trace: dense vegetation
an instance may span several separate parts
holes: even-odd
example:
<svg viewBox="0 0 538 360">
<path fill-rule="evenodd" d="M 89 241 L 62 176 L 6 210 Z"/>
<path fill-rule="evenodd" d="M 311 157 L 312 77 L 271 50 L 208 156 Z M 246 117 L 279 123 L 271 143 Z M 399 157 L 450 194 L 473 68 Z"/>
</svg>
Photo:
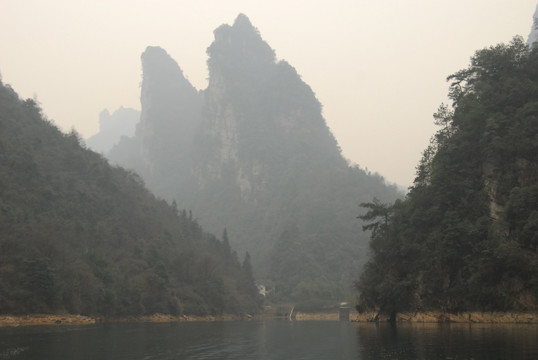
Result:
<svg viewBox="0 0 538 360">
<path fill-rule="evenodd" d="M 0 82 L 0 313 L 22 314 L 60 312 L 115 316 L 161 313 L 178 314 L 209 314 L 255 312 L 261 306 L 255 286 L 249 256 L 241 265 L 230 247 L 227 234 L 220 240 L 204 232 L 189 213 L 154 197 L 144 186 L 136 174 L 117 167 L 111 167 L 103 157 L 84 148 L 75 132 L 64 134 L 44 118 L 34 100 L 21 100 L 13 90 Z"/>
<path fill-rule="evenodd" d="M 368 236 L 360 234 L 360 226 L 354 217 L 358 204 L 376 196 L 385 201 L 393 201 L 400 195 L 395 187 L 387 186 L 380 176 L 349 165 L 342 156 L 339 148 L 322 115 L 322 107 L 311 88 L 302 80 L 296 70 L 285 61 L 276 61 L 274 52 L 244 15 L 239 15 L 233 25 L 222 25 L 215 32 L 215 39 L 208 49 L 209 87 L 199 93 L 195 92 L 177 65 L 162 49 L 148 48 L 142 56 L 143 74 L 141 102 L 143 114 L 134 139 L 124 139 L 109 155 L 111 159 L 139 173 L 151 189 L 159 195 L 193 211 L 205 228 L 218 233 L 227 227 L 233 246 L 242 252 L 250 251 L 258 279 L 270 289 L 267 300 L 277 302 L 291 302 L 311 309 L 355 298 L 353 279 L 366 259 Z"/>
<path fill-rule="evenodd" d="M 356 285 L 361 293 L 358 309 L 375 308 L 391 315 L 399 311 L 432 309 L 453 312 L 464 310 L 536 310 L 538 303 L 538 49 L 530 50 L 518 36 L 512 42 L 477 51 L 468 68 L 449 76 L 452 106 L 442 105 L 434 117 L 440 128 L 423 154 L 414 184 L 405 200 L 389 204 L 378 201 L 362 204 L 367 212 L 359 217 L 370 222 L 364 228 L 371 231 L 372 256 Z"/>
</svg>

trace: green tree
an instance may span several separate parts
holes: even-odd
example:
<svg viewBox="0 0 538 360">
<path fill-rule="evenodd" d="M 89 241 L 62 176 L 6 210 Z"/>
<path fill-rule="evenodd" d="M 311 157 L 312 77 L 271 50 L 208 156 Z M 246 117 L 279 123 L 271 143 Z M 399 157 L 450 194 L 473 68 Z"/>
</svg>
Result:
<svg viewBox="0 0 538 360">
<path fill-rule="evenodd" d="M 536 239 L 538 198 L 536 190 L 538 159 L 538 51 L 528 49 L 521 38 L 517 37 L 509 44 L 502 44 L 478 51 L 474 55 L 468 68 L 449 76 L 452 108 L 442 104 L 433 119 L 440 129 L 433 137 L 417 169 L 417 177 L 405 200 L 386 207 L 378 202 L 363 204 L 369 211 L 359 218 L 373 222 L 364 226 L 364 230 L 372 230 L 371 242 L 372 256 L 357 284 L 361 308 L 370 307 L 389 313 L 405 310 L 435 309 L 448 311 L 483 310 L 536 309 L 538 296 L 538 277 Z"/>
<path fill-rule="evenodd" d="M 223 254 L 221 242 L 214 236 L 205 232 L 188 211 L 178 211 L 176 203 L 168 204 L 148 191 L 136 173 L 110 165 L 103 157 L 81 146 L 79 136 L 74 132 L 64 134 L 42 116 L 41 111 L 34 100 L 21 100 L 13 90 L 0 83 L 0 195 L 0 314 L 26 314 L 34 312 L 51 313 L 55 312 L 110 316 L 147 315 L 157 312 L 176 314 L 183 312 L 201 314 L 220 314 L 226 311 L 239 313 L 259 311 L 259 307 L 247 303 L 252 294 L 237 287 L 242 278 L 243 269 L 238 261 L 229 261 L 230 247 Z"/>
</svg>

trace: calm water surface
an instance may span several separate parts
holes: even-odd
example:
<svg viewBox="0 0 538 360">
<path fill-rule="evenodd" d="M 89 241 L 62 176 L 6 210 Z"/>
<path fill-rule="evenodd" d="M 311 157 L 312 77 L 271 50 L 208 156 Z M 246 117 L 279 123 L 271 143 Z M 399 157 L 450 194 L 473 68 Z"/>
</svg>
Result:
<svg viewBox="0 0 538 360">
<path fill-rule="evenodd" d="M 385 324 L 362 324 L 343 322 L 308 321 L 294 322 L 271 320 L 272 321 L 168 323 L 164 324 L 105 324 L 85 326 L 62 326 L 14 328 L 0 328 L 0 359 L 93 359 L 272 359 L 276 360 L 285 359 L 538 359 L 538 325 L 440 325 L 436 324 L 392 326 Z"/>
</svg>

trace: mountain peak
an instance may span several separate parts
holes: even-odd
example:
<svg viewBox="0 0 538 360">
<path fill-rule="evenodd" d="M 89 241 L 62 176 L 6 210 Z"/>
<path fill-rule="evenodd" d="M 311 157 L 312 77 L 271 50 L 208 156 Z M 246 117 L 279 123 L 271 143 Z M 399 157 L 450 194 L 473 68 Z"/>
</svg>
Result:
<svg viewBox="0 0 538 360">
<path fill-rule="evenodd" d="M 285 61 L 276 62 L 274 52 L 244 14 L 239 14 L 232 25 L 224 24 L 214 30 L 214 40 L 208 48 L 209 85 L 207 89 L 199 93 L 201 99 L 197 104 L 195 96 L 187 98 L 168 84 L 169 78 L 164 78 L 159 86 L 149 78 L 152 87 L 146 87 L 146 72 L 145 67 L 142 91 L 142 114 L 135 141 L 126 144 L 121 151 L 130 154 L 122 157 L 119 150 L 113 160 L 137 171 L 157 194 L 195 212 L 209 230 L 218 232 L 225 228 L 235 232 L 233 241 L 241 251 L 249 251 L 255 264 L 263 266 L 260 272 L 279 287 L 282 298 L 295 296 L 304 284 L 309 288 L 323 289 L 324 296 L 332 296 L 351 283 L 367 237 L 357 240 L 358 226 L 353 219 L 358 204 L 374 197 L 393 202 L 398 195 L 395 189 L 387 187 L 381 179 L 356 168 L 350 168 L 341 155 L 338 146 L 321 113 L 321 106 L 311 88 L 301 80 L 295 69 Z M 297 254 L 308 260 L 297 265 Z M 338 264 L 327 262 L 327 258 L 340 259 Z"/>
<path fill-rule="evenodd" d="M 155 46 L 148 46 L 141 56 L 143 75 L 141 101 L 144 103 L 150 96 L 156 101 L 155 105 L 160 104 L 174 102 L 175 99 L 160 95 L 166 92 L 184 97 L 184 95 L 191 97 L 197 96 L 197 91 L 185 77 L 182 70 L 174 59 L 162 48 Z"/>
<path fill-rule="evenodd" d="M 236 17 L 236 18 L 233 25 L 234 28 L 239 28 L 247 30 L 251 30 L 255 32 L 257 32 L 256 28 L 253 26 L 249 19 L 245 14 L 241 13 Z"/>
<path fill-rule="evenodd" d="M 233 26 L 225 24 L 217 28 L 214 32 L 214 42 L 206 49 L 209 56 L 208 65 L 210 72 L 219 69 L 222 74 L 237 75 L 245 72 L 245 68 L 254 68 L 275 63 L 275 52 L 262 38 L 259 32 L 251 23 L 247 16 L 243 14 L 239 14 L 235 20 Z"/>
<path fill-rule="evenodd" d="M 181 69 L 175 60 L 163 49 L 157 46 L 148 46 L 141 56 L 143 71 L 144 75 L 150 75 L 147 73 L 151 73 L 151 75 L 156 75 L 160 74 L 166 77 L 170 76 L 170 72 L 175 73 L 175 76 L 183 77 L 183 73 Z"/>
</svg>

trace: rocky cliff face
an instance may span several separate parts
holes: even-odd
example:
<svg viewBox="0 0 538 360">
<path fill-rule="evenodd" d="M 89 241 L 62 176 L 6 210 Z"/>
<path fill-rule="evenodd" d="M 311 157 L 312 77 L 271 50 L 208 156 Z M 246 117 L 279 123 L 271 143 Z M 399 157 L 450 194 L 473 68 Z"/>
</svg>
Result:
<svg viewBox="0 0 538 360">
<path fill-rule="evenodd" d="M 122 139 L 120 143 L 110 151 L 109 156 L 112 160 L 125 166 L 136 170 L 144 179 L 152 190 L 163 196 L 167 194 L 166 189 L 171 181 L 178 181 L 177 177 L 183 177 L 187 175 L 185 171 L 189 166 L 193 144 L 194 135 L 201 116 L 202 95 L 191 85 L 176 62 L 162 48 L 149 46 L 141 56 L 143 72 L 143 79 L 141 89 L 141 110 L 140 121 L 137 125 L 134 137 Z"/>
<path fill-rule="evenodd" d="M 291 297 L 299 283 L 310 291 L 334 295 L 344 286 L 349 289 L 367 247 L 368 235 L 362 235 L 356 217 L 359 203 L 369 201 L 375 196 L 384 201 L 393 201 L 398 195 L 396 189 L 385 186 L 382 178 L 348 166 L 321 113 L 321 105 L 308 85 L 303 82 L 295 69 L 285 61 L 277 61 L 274 53 L 245 15 L 239 15 L 233 25 L 223 25 L 214 31 L 215 39 L 208 49 L 209 86 L 198 93 L 183 76 L 178 66 L 162 49 L 148 48 L 143 55 L 142 116 L 134 138 L 126 140 L 111 152 L 111 159 L 139 172 L 152 190 L 166 199 L 175 200 L 180 208 L 191 209 L 206 229 L 218 234 L 227 228 L 231 243 L 242 252 L 250 251 L 259 276 L 281 286 L 286 296 Z"/>
<path fill-rule="evenodd" d="M 142 114 L 137 130 L 137 137 L 141 140 L 140 155 L 146 171 L 146 176 L 153 182 L 159 182 L 162 177 L 169 176 L 179 170 L 171 163 L 162 158 L 173 154 L 185 160 L 191 147 L 195 129 L 200 117 L 201 97 L 196 90 L 183 75 L 182 71 L 174 60 L 162 49 L 158 47 L 148 47 L 142 56 L 143 79 L 141 93 Z"/>
<path fill-rule="evenodd" d="M 321 116 L 321 107 L 310 88 L 300 78 L 294 68 L 285 62 L 276 62 L 274 52 L 262 38 L 246 16 L 240 14 L 232 26 L 224 25 L 215 30 L 215 40 L 208 49 L 209 85 L 204 94 L 204 117 L 198 133 L 202 140 L 198 144 L 214 143 L 217 147 L 204 161 L 198 163 L 199 182 L 203 183 L 209 178 L 219 177 L 222 171 L 217 168 L 232 168 L 235 174 L 233 181 L 239 188 L 243 199 L 255 201 L 278 180 L 271 175 L 291 166 L 310 167 L 309 162 L 329 158 L 328 165 L 333 166 L 337 164 L 342 169 L 347 167 L 339 153 L 337 144 Z M 306 152 L 310 154 L 299 160 L 295 157 Z M 199 148 L 198 152 L 203 153 L 205 149 Z"/>
</svg>

